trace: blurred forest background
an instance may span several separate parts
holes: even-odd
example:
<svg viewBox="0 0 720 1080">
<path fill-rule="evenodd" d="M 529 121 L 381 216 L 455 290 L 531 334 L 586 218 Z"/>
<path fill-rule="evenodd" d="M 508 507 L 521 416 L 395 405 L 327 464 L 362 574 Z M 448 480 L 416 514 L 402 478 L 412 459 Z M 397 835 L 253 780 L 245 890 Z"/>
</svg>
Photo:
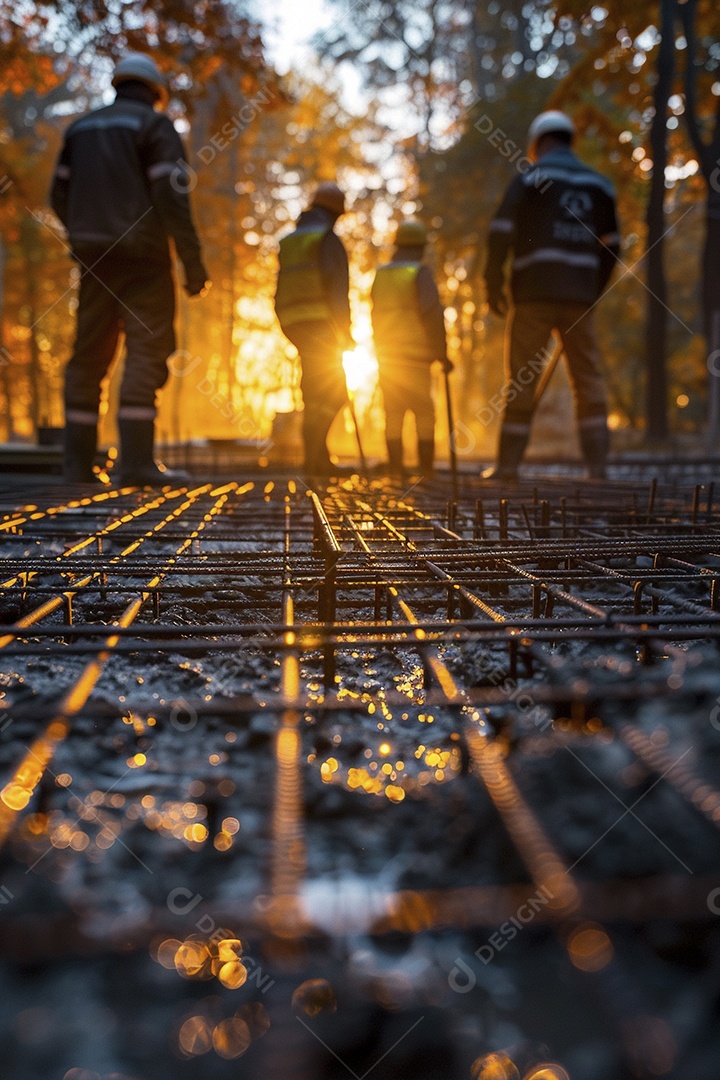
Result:
<svg viewBox="0 0 720 1080">
<path fill-rule="evenodd" d="M 178 326 L 180 352 L 162 400 L 159 431 L 164 438 L 270 438 L 275 418 L 301 406 L 295 358 L 275 322 L 272 304 L 276 266 L 276 237 L 293 222 L 317 179 L 336 179 L 350 194 L 352 209 L 338 225 L 351 255 L 355 340 L 369 347 L 368 293 L 374 267 L 387 257 L 394 221 L 416 213 L 431 227 L 432 257 L 450 329 L 460 452 L 489 455 L 494 445 L 502 367 L 502 324 L 488 314 L 481 280 L 488 220 L 521 159 L 528 123 L 544 107 L 563 107 L 579 122 L 579 155 L 611 177 L 618 190 L 625 267 L 598 310 L 611 396 L 611 425 L 620 446 L 700 441 L 707 427 L 709 387 L 720 384 L 720 352 L 713 362 L 707 319 L 720 305 L 720 14 L 716 0 L 605 0 L 603 6 L 578 0 L 397 0 L 327 0 L 333 18 L 287 72 L 278 73 L 268 50 L 262 8 L 251 0 L 123 0 L 40 3 L 0 0 L 0 439 L 31 440 L 38 426 L 62 426 L 62 373 L 72 345 L 76 275 L 46 198 L 63 131 L 74 116 L 107 102 L 111 65 L 127 48 L 150 52 L 170 75 L 172 116 L 186 142 L 192 171 L 194 210 L 214 285 L 208 297 L 188 303 L 181 293 Z M 382 417 L 369 363 L 367 376 L 358 366 L 358 405 L 365 433 L 382 430 Z M 546 409 L 545 431 L 568 431 L 567 387 L 558 375 Z"/>
</svg>

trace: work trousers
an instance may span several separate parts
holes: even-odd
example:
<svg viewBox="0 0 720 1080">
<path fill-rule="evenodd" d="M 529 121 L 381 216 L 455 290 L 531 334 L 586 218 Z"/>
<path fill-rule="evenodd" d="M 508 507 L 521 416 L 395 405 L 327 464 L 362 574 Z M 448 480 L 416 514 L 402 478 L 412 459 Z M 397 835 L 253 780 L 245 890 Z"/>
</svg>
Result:
<svg viewBox="0 0 720 1080">
<path fill-rule="evenodd" d="M 504 390 L 504 406 L 503 429 L 506 433 L 520 435 L 528 433 L 536 404 L 535 395 L 538 380 L 549 357 L 548 347 L 553 330 L 559 334 L 567 360 L 568 372 L 579 428 L 605 427 L 607 408 L 605 386 L 601 357 L 597 342 L 592 309 L 583 304 L 558 301 L 529 301 L 516 304 L 511 315 L 506 342 L 506 382 Z"/>
<path fill-rule="evenodd" d="M 404 418 L 407 411 L 413 412 L 415 417 L 418 441 L 433 441 L 435 418 L 431 389 L 430 363 L 416 360 L 379 358 L 379 382 L 383 397 L 386 420 L 386 440 L 401 439 Z"/>
<path fill-rule="evenodd" d="M 333 323 L 321 320 L 310 320 L 295 323 L 283 330 L 298 351 L 301 365 L 301 388 L 304 406 L 302 428 L 306 469 L 322 471 L 330 465 L 330 459 L 326 443 L 328 432 L 337 413 L 347 402 L 347 392 L 342 363 L 342 343 Z"/>
<path fill-rule="evenodd" d="M 119 416 L 131 419 L 153 419 L 155 415 L 155 395 L 167 379 L 167 359 L 176 349 L 174 329 L 175 291 L 170 265 L 130 258 L 124 254 L 85 249 L 77 253 L 81 268 L 75 346 L 65 374 L 66 421 L 90 424 L 96 422 L 100 397 L 100 385 L 115 355 L 121 333 L 125 334 L 126 356 L 120 392 Z"/>
</svg>

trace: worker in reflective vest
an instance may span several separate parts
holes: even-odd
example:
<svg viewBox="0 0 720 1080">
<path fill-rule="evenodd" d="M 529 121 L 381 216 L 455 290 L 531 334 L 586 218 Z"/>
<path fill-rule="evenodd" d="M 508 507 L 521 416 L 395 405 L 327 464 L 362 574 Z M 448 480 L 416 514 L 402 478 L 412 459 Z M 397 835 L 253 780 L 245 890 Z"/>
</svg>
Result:
<svg viewBox="0 0 720 1080">
<path fill-rule="evenodd" d="M 505 264 L 512 251 L 511 285 L 513 308 L 509 323 L 506 356 L 507 375 L 497 465 L 483 476 L 514 481 L 529 438 L 536 397 L 537 380 L 547 355 L 547 346 L 553 329 L 561 336 L 575 403 L 581 448 L 590 477 L 604 477 L 609 441 L 605 384 L 594 325 L 594 309 L 614 269 L 620 247 L 613 187 L 606 178 L 583 163 L 571 150 L 576 128 L 570 117 L 553 109 L 537 116 L 529 129 L 529 154 L 536 164 L 513 179 L 490 225 L 488 258 L 485 272 L 489 310 L 503 317 L 509 308 L 505 291 Z"/>
<path fill-rule="evenodd" d="M 302 213 L 293 232 L 281 239 L 279 258 L 280 266 L 275 299 L 275 308 L 283 333 L 298 350 L 301 366 L 301 389 L 303 397 L 303 434 L 305 469 L 314 475 L 328 475 L 335 471 L 327 447 L 327 435 L 338 410 L 347 403 L 347 392 L 342 364 L 342 351 L 353 346 L 350 332 L 349 275 L 347 254 L 341 241 L 333 230 L 334 224 L 345 210 L 345 195 L 335 183 L 323 182 L 316 189 L 310 208 Z"/>
<path fill-rule="evenodd" d="M 450 371 L 453 367 L 448 359 L 443 309 L 431 271 L 422 261 L 428 233 L 420 221 L 406 220 L 399 224 L 395 240 L 396 248 L 391 262 L 378 268 L 372 288 L 372 324 L 386 417 L 386 441 L 390 472 L 399 473 L 403 470 L 402 428 L 406 411 L 414 412 L 417 434 L 420 472 L 426 475 L 432 473 L 434 458 L 434 409 L 431 391 L 431 363 L 437 359 Z"/>
</svg>

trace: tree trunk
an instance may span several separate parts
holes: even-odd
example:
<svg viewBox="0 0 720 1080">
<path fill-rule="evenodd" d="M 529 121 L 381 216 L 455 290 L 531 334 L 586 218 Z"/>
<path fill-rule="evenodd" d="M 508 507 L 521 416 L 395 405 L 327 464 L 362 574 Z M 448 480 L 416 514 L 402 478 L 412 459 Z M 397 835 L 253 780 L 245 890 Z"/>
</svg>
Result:
<svg viewBox="0 0 720 1080">
<path fill-rule="evenodd" d="M 685 75 L 686 104 L 685 115 L 686 124 L 707 185 L 706 232 L 702 261 L 702 277 L 701 292 L 703 315 L 703 326 L 708 354 L 708 443 L 711 452 L 716 450 L 720 441 L 720 99 L 717 103 L 713 132 L 709 142 L 704 141 L 698 120 L 696 85 L 697 41 L 696 32 L 697 0 L 688 0 L 680 9 L 687 43 Z"/>
<path fill-rule="evenodd" d="M 29 399 L 28 412 L 35 432 L 41 421 L 41 384 L 40 361 L 36 333 L 36 326 L 39 317 L 37 298 L 37 268 L 40 258 L 36 223 L 30 214 L 25 214 L 21 226 L 21 240 L 26 288 L 26 301 L 29 323 L 28 347 L 29 351 L 29 363 L 27 369 Z"/>
<path fill-rule="evenodd" d="M 646 427 L 648 441 L 661 442 L 668 438 L 667 392 L 667 291 L 664 260 L 665 202 L 665 173 L 667 162 L 667 131 L 666 127 L 667 105 L 672 86 L 675 53 L 674 24 L 676 0 L 660 0 L 660 18 L 661 40 L 657 68 L 657 80 L 654 90 L 654 114 L 650 135 L 651 154 L 653 165 L 651 185 L 646 217 L 647 227 L 647 278 L 648 296 L 646 314 Z"/>
<path fill-rule="evenodd" d="M 13 426 L 12 419 L 12 412 L 10 404 L 9 356 L 3 345 L 3 336 L 2 329 L 4 325 L 4 290 L 6 251 L 3 239 L 0 235 L 0 378 L 2 385 L 2 393 L 5 404 L 6 430 L 3 437 L 7 439 L 11 439 Z"/>
<path fill-rule="evenodd" d="M 713 452 L 718 449 L 720 442 L 720 191 L 716 194 L 711 187 L 706 222 L 706 235 L 703 257 L 702 299 L 703 303 L 703 323 L 708 353 L 708 436 L 709 450 Z"/>
</svg>

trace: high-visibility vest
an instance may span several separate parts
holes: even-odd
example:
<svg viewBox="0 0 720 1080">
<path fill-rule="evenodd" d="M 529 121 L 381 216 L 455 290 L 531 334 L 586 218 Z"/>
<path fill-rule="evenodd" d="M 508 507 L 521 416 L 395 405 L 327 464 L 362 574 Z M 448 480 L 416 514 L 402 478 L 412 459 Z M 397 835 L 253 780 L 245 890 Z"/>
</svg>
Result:
<svg viewBox="0 0 720 1080">
<path fill-rule="evenodd" d="M 420 317 L 416 282 L 422 264 L 418 262 L 392 262 L 378 268 L 372 288 L 372 321 L 376 352 L 381 363 L 385 360 L 401 359 L 431 362 L 434 357 L 425 328 Z"/>
<path fill-rule="evenodd" d="M 298 322 L 312 320 L 331 320 L 332 312 L 326 298 L 321 269 L 321 245 L 328 232 L 316 229 L 309 230 L 299 229 L 280 240 L 280 268 L 275 299 L 275 309 L 282 327 L 286 327 Z"/>
</svg>

